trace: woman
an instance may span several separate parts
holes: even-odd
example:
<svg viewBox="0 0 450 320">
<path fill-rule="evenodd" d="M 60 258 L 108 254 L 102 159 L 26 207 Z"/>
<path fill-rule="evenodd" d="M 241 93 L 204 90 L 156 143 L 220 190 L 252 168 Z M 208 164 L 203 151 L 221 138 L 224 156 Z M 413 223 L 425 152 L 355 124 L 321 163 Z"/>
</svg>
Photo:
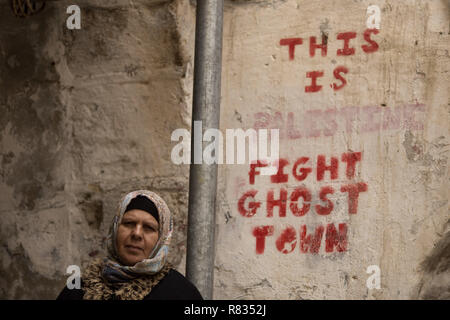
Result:
<svg viewBox="0 0 450 320">
<path fill-rule="evenodd" d="M 197 288 L 171 266 L 167 261 L 168 250 L 173 228 L 171 214 L 164 200 L 155 193 L 145 190 L 137 190 L 129 193 L 121 200 L 118 211 L 113 220 L 107 240 L 108 256 L 102 260 L 94 260 L 83 273 L 80 289 L 68 289 L 66 286 L 56 299 L 65 300 L 91 299 L 98 300 L 150 300 L 157 299 L 174 300 L 183 299 L 196 300 L 202 298 Z"/>
</svg>

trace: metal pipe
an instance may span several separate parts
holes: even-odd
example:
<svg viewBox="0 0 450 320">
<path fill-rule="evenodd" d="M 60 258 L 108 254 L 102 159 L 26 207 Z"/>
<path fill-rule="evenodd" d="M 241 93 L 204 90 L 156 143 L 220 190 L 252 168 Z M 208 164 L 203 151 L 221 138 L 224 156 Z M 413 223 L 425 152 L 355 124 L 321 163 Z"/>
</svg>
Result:
<svg viewBox="0 0 450 320">
<path fill-rule="evenodd" d="M 193 121 L 201 121 L 201 127 L 203 131 L 212 128 L 219 129 L 220 112 L 222 46 L 223 12 L 223 0 L 197 0 L 196 11 L 194 78 L 191 142 L 191 159 L 189 185 L 188 225 L 187 248 L 186 276 L 200 291 L 204 299 L 212 299 L 213 293 L 213 282 L 215 247 L 215 214 L 217 179 L 217 164 L 198 163 L 203 149 L 203 132 L 198 132 L 199 125 Z"/>
</svg>

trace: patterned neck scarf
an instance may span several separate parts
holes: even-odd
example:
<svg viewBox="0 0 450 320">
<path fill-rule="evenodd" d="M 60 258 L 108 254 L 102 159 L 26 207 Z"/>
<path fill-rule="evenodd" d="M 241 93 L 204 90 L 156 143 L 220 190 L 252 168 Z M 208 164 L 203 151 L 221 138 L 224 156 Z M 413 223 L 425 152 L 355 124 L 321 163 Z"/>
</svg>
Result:
<svg viewBox="0 0 450 320">
<path fill-rule="evenodd" d="M 102 272 L 103 279 L 108 283 L 112 284 L 124 282 L 143 276 L 156 274 L 161 271 L 166 263 L 170 241 L 173 229 L 173 223 L 169 208 L 162 198 L 155 193 L 147 190 L 138 190 L 129 193 L 122 198 L 117 212 L 113 219 L 107 239 L 108 256 L 104 261 Z M 118 256 L 116 243 L 117 235 L 117 231 L 127 207 L 131 200 L 139 195 L 142 195 L 153 201 L 158 210 L 159 216 L 159 237 L 157 242 L 149 257 L 137 263 L 133 266 L 125 266 L 121 264 Z"/>
</svg>

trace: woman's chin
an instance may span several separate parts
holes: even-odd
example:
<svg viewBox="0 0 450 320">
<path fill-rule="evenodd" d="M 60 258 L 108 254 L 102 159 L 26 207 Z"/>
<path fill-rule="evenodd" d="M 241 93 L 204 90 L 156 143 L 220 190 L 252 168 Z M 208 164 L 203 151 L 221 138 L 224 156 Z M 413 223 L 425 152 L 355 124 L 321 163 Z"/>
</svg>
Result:
<svg viewBox="0 0 450 320">
<path fill-rule="evenodd" d="M 134 256 L 124 256 L 126 257 L 121 257 L 121 261 L 124 265 L 129 266 L 133 266 L 137 263 L 143 260 L 142 258 Z"/>
</svg>

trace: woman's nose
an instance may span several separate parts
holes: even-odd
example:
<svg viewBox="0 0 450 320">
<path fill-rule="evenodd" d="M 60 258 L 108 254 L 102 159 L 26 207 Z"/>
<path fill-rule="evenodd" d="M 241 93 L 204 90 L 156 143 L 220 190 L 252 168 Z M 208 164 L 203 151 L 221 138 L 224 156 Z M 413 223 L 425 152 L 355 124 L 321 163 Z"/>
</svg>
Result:
<svg viewBox="0 0 450 320">
<path fill-rule="evenodd" d="M 140 225 L 136 225 L 136 226 L 137 227 L 133 228 L 132 235 L 133 236 L 137 238 L 142 238 L 142 235 L 143 231 L 141 226 Z"/>
</svg>

